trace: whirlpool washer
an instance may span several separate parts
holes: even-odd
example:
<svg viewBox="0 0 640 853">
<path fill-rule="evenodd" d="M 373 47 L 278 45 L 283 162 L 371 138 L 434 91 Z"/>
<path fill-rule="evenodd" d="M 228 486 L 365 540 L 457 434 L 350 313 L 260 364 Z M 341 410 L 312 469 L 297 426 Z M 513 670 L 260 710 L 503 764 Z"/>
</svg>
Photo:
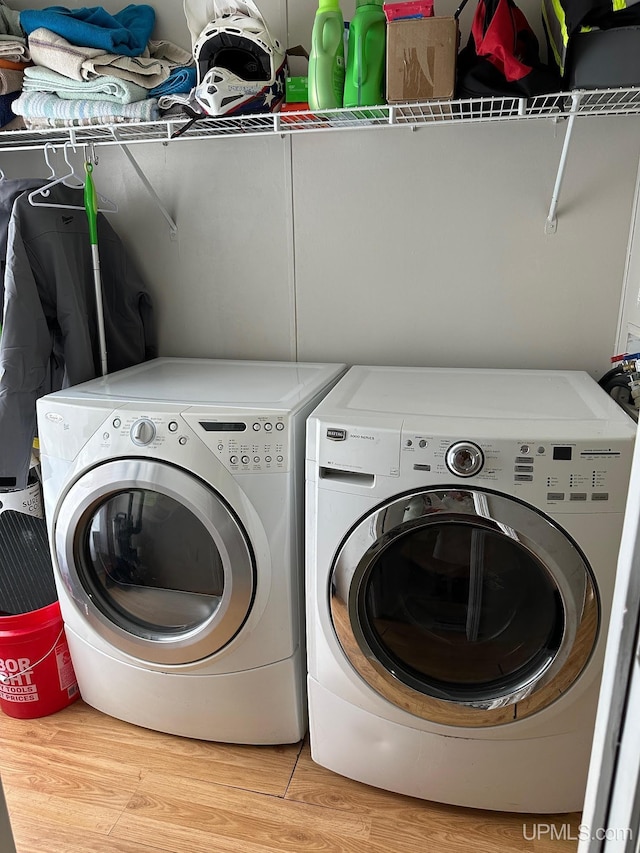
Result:
<svg viewBox="0 0 640 853">
<path fill-rule="evenodd" d="M 538 813 L 575 811 L 582 806 L 636 425 L 585 372 L 363 367 L 351 367 L 309 418 L 307 453 L 307 616 L 311 753 L 317 763 L 359 781 L 412 796 L 479 808 Z"/>
<path fill-rule="evenodd" d="M 305 418 L 344 370 L 343 365 L 161 358 L 40 398 L 37 406 L 46 515 L 57 589 L 82 699 L 107 714 L 152 729 L 201 739 L 254 744 L 296 742 L 307 730 L 304 679 L 302 506 Z"/>
</svg>

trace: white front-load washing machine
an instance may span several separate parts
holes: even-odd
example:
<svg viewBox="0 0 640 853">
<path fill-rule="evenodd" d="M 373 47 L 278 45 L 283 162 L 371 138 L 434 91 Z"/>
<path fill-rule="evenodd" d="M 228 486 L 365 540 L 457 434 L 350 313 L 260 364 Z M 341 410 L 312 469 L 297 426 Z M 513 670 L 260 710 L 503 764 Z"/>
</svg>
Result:
<svg viewBox="0 0 640 853">
<path fill-rule="evenodd" d="M 477 808 L 533 813 L 575 811 L 582 806 L 636 425 L 585 372 L 364 367 L 352 367 L 311 414 L 307 430 L 307 632 L 311 757 L 322 766 L 365 783 L 416 797 Z"/>
<path fill-rule="evenodd" d="M 306 730 L 303 612 L 303 533 L 304 443 L 306 417 L 344 370 L 344 365 L 160 358 L 41 398 L 38 402 L 38 423 L 46 516 L 58 594 L 80 692 L 85 702 L 112 716 L 156 730 L 207 740 L 259 744 L 297 742 Z"/>
</svg>

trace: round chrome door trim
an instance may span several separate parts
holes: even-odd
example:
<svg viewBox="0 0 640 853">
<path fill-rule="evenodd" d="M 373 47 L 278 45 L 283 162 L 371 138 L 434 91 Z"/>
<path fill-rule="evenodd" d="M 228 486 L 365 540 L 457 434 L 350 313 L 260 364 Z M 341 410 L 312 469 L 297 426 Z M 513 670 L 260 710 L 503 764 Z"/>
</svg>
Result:
<svg viewBox="0 0 640 853">
<path fill-rule="evenodd" d="M 337 553 L 330 576 L 329 603 L 335 634 L 348 661 L 369 686 L 394 705 L 426 720 L 453 726 L 480 727 L 501 725 L 529 716 L 556 701 L 576 680 L 591 656 L 598 635 L 599 621 L 599 602 L 594 577 L 581 552 L 564 532 L 543 514 L 511 497 L 482 490 L 444 489 L 419 490 L 398 497 L 375 509 L 352 528 Z M 365 588 L 376 562 L 387 549 L 407 534 L 446 522 L 469 525 L 512 539 L 546 574 L 559 593 L 563 611 L 562 635 L 555 655 L 543 662 L 518 685 L 496 695 L 467 698 L 443 698 L 436 689 L 429 694 L 428 679 L 419 690 L 402 666 L 385 661 L 367 637 L 360 615 Z M 460 512 L 451 509 L 457 505 L 461 507 Z"/>
<path fill-rule="evenodd" d="M 137 658 L 158 664 L 182 664 L 200 660 L 219 651 L 237 634 L 249 615 L 255 592 L 255 562 L 249 541 L 238 519 L 215 491 L 189 472 L 166 463 L 143 459 L 118 459 L 101 464 L 81 475 L 64 495 L 53 523 L 53 538 L 60 576 L 76 605 L 93 629 L 113 646 Z M 222 597 L 216 610 L 198 626 L 180 633 L 168 634 L 143 631 L 132 622 L 125 627 L 102 601 L 99 606 L 97 593 L 85 589 L 78 566 L 84 532 L 94 512 L 111 497 L 129 489 L 148 490 L 171 498 L 193 513 L 211 537 L 221 557 L 224 580 Z"/>
</svg>

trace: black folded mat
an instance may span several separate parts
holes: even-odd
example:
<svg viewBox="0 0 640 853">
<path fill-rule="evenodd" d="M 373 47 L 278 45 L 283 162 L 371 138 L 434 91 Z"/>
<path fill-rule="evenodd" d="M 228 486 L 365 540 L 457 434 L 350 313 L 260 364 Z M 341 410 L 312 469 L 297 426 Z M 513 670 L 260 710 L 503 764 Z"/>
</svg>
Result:
<svg viewBox="0 0 640 853">
<path fill-rule="evenodd" d="M 44 607 L 54 602 L 57 597 L 49 548 L 45 520 L 13 510 L 7 510 L 0 514 L 0 615 L 10 615 L 28 612 Z"/>
</svg>

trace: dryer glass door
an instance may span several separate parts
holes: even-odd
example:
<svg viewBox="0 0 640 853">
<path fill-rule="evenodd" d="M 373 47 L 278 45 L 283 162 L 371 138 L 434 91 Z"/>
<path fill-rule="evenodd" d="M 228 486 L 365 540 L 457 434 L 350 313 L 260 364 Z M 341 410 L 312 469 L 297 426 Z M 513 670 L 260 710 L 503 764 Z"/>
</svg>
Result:
<svg viewBox="0 0 640 853">
<path fill-rule="evenodd" d="M 583 556 L 569 537 L 545 516 L 515 500 L 485 491 L 433 491 L 412 494 L 387 504 L 359 524 L 349 536 L 336 560 L 332 581 L 332 614 L 337 636 L 354 666 L 378 692 L 415 714 L 451 725 L 495 725 L 528 715 L 555 700 L 575 681 L 587 662 L 596 639 L 598 607 L 595 585 Z"/>
<path fill-rule="evenodd" d="M 86 583 L 94 587 L 103 603 L 109 602 L 112 608 L 121 615 L 121 621 L 144 627 L 149 631 L 169 635 L 195 628 L 215 613 L 221 603 L 224 587 L 224 572 L 220 552 L 203 523 L 181 502 L 167 495 L 146 489 L 128 489 L 118 491 L 96 506 L 85 529 L 84 544 L 79 554 L 83 577 Z"/>
<path fill-rule="evenodd" d="M 169 465 L 145 460 L 120 460 L 103 464 L 83 475 L 66 494 L 55 522 L 55 538 L 58 566 L 62 579 L 97 631 L 119 648 L 138 657 L 162 663 L 182 663 L 200 659 L 218 651 L 237 633 L 248 615 L 254 592 L 254 561 L 245 531 L 222 497 L 191 474 Z"/>
</svg>

